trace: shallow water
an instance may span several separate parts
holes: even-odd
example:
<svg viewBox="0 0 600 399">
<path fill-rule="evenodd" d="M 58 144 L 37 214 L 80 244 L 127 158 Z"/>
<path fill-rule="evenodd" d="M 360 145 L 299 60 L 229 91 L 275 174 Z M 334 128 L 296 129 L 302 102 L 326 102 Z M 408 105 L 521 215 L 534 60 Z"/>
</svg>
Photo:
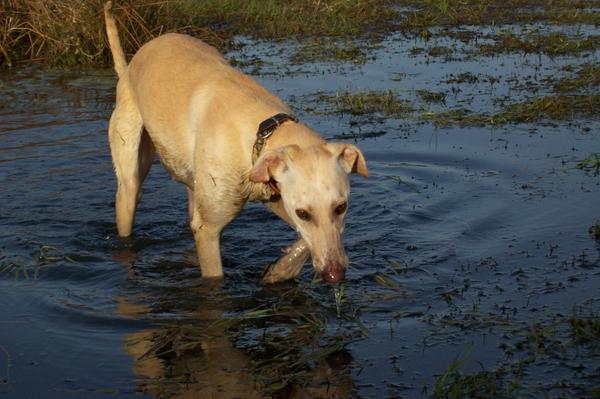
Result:
<svg viewBox="0 0 600 399">
<path fill-rule="evenodd" d="M 197 268 L 193 240 L 188 229 L 185 189 L 168 178 L 157 160 L 146 181 L 136 223 L 135 237 L 125 242 L 117 238 L 113 218 L 115 184 L 106 135 L 107 123 L 114 100 L 114 79 L 111 71 L 82 72 L 23 70 L 0 75 L 0 304 L 0 397 L 269 397 L 427 397 L 433 393 L 436 381 L 459 358 L 461 374 L 472 375 L 482 370 L 497 372 L 500 388 L 515 382 L 518 397 L 560 396 L 587 397 L 599 380 L 600 356 L 596 346 L 572 343 L 567 320 L 571 315 L 597 312 L 599 297 L 598 245 L 587 231 L 600 217 L 600 178 L 575 168 L 576 161 L 600 149 L 598 120 L 488 127 L 454 127 L 442 129 L 413 120 L 373 119 L 348 115 L 321 115 L 305 110 L 306 96 L 316 92 L 368 88 L 393 90 L 416 99 L 415 88 L 449 92 L 445 105 L 430 106 L 435 110 L 467 104 L 476 110 L 491 110 L 509 96 L 514 102 L 531 94 L 531 85 L 557 73 L 563 65 L 581 60 L 525 56 L 444 60 L 408 54 L 411 47 L 432 45 L 391 36 L 364 66 L 330 63 L 288 66 L 290 44 L 246 43 L 231 56 L 270 61 L 251 71 L 258 81 L 291 103 L 300 118 L 327 137 L 361 137 L 370 132 L 386 133 L 357 141 L 365 154 L 371 175 L 368 180 L 352 176 L 352 194 L 344 241 L 352 264 L 342 291 L 340 315 L 330 286 L 312 282 L 312 269 L 306 265 L 299 282 L 270 286 L 259 285 L 261 271 L 295 238 L 292 231 L 259 205 L 251 204 L 225 231 L 222 242 L 226 279 L 217 286 L 203 281 Z M 466 71 L 497 78 L 499 83 L 446 83 L 452 75 Z M 531 343 L 543 329 L 544 349 Z M 597 61 L 596 53 L 584 61 Z"/>
</svg>

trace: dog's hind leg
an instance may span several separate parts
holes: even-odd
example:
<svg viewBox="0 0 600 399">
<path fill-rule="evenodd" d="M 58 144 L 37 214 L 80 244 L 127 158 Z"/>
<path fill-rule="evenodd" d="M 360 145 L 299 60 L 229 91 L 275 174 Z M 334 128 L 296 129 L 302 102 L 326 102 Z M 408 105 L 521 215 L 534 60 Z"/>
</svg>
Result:
<svg viewBox="0 0 600 399">
<path fill-rule="evenodd" d="M 115 204 L 118 234 L 123 237 L 129 236 L 132 231 L 136 208 L 139 199 L 141 184 L 147 173 L 152 163 L 153 146 L 144 130 L 141 116 L 132 98 L 125 80 L 121 78 L 117 87 L 117 104 L 110 119 L 109 132 L 109 140 L 114 167 L 118 182 Z"/>
</svg>

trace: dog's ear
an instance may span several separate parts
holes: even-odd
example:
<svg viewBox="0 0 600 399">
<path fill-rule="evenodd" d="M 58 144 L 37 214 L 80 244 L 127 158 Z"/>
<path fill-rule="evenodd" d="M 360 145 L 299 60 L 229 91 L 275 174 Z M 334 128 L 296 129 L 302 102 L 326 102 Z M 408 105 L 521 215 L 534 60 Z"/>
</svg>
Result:
<svg viewBox="0 0 600 399">
<path fill-rule="evenodd" d="M 351 144 L 330 143 L 326 144 L 330 152 L 335 156 L 337 156 L 339 161 L 346 173 L 354 172 L 360 174 L 361 176 L 368 177 L 369 173 L 367 168 L 365 159 L 361 151 L 355 146 Z"/>
<path fill-rule="evenodd" d="M 273 150 L 266 151 L 258 158 L 249 174 L 249 180 L 256 183 L 267 183 L 273 179 L 277 180 L 277 176 L 287 168 L 286 163 L 288 158 L 295 152 L 301 149 L 296 145 L 290 145 Z"/>
</svg>

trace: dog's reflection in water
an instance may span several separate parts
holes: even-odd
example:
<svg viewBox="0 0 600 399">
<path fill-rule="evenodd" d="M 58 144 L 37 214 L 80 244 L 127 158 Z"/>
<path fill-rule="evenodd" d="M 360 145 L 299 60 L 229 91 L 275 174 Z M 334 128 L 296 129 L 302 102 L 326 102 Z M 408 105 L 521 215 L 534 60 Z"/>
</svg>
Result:
<svg viewBox="0 0 600 399">
<path fill-rule="evenodd" d="M 318 342 L 318 337 L 311 336 L 307 325 L 298 322 L 298 316 L 286 323 L 282 315 L 277 315 L 276 327 L 269 327 L 263 317 L 253 321 L 249 318 L 237 319 L 226 316 L 234 310 L 229 308 L 223 298 L 217 299 L 218 285 L 208 284 L 194 290 L 193 296 L 203 303 L 183 319 L 157 327 L 127 334 L 124 341 L 124 349 L 134 360 L 134 372 L 141 377 L 141 391 L 160 398 L 353 398 L 354 392 L 349 367 L 352 358 L 348 352 L 335 348 L 311 347 L 311 342 Z M 125 298 L 117 298 L 117 312 L 129 318 L 144 319 L 151 315 L 156 302 L 150 306 L 135 304 Z M 271 345 L 266 337 L 270 328 L 278 329 L 277 344 Z"/>
</svg>

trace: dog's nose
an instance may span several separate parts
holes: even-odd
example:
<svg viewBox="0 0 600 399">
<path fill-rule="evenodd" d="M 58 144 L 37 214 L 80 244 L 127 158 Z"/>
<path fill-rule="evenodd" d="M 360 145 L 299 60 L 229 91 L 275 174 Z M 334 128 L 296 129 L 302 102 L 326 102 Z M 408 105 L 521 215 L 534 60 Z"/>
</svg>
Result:
<svg viewBox="0 0 600 399">
<path fill-rule="evenodd" d="M 322 274 L 322 278 L 327 282 L 332 284 L 341 282 L 344 278 L 345 276 L 345 272 L 343 267 L 339 266 L 337 267 L 327 268 Z"/>
</svg>

